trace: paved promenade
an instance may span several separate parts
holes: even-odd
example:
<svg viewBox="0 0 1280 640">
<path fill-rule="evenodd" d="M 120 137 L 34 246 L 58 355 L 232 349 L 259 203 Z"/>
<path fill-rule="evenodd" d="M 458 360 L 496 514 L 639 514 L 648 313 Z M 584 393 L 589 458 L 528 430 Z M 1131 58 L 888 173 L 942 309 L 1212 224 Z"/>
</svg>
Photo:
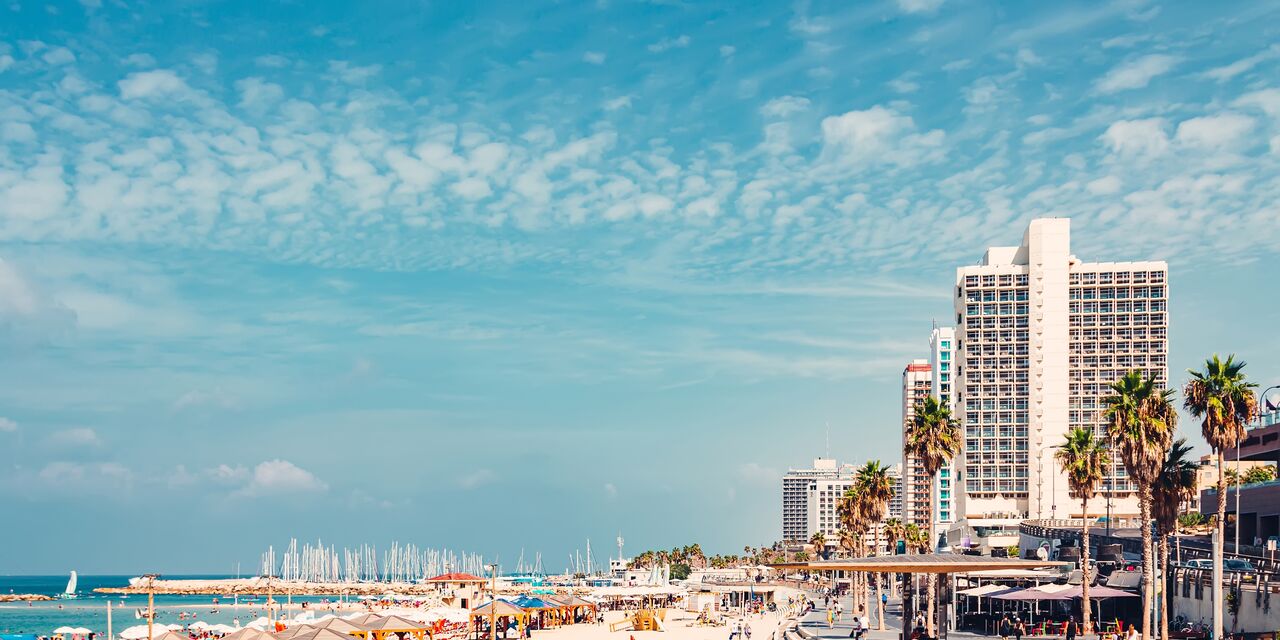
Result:
<svg viewBox="0 0 1280 640">
<path fill-rule="evenodd" d="M 818 604 L 816 609 L 800 619 L 797 623 L 797 630 L 802 637 L 818 640 L 848 640 L 852 631 L 852 615 L 850 611 L 854 609 L 850 597 L 845 597 L 841 601 L 844 611 L 843 618 L 832 627 L 828 627 L 826 609 L 821 605 L 822 600 L 821 596 L 809 595 Z M 899 640 L 901 633 L 901 602 L 896 599 L 891 599 L 886 608 L 885 631 L 877 631 L 876 607 L 869 608 L 871 630 L 863 635 L 864 640 Z M 953 631 L 948 634 L 949 640 L 991 640 L 989 636 L 967 632 Z"/>
</svg>

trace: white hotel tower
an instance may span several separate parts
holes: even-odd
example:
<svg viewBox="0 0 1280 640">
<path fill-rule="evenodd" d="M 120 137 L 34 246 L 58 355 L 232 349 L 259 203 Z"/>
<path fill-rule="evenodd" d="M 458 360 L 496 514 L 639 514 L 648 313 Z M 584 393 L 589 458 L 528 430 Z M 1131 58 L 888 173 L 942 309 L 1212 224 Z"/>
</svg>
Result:
<svg viewBox="0 0 1280 640">
<path fill-rule="evenodd" d="M 952 542 L 1003 546 L 1017 541 L 975 539 L 979 531 L 998 537 L 1020 518 L 1081 517 L 1079 501 L 1071 497 L 1067 483 L 1052 455 L 1070 427 L 1083 426 L 1105 435 L 1103 397 L 1109 394 L 1108 384 L 1133 368 L 1167 382 L 1167 266 L 1165 262 L 1084 263 L 1071 254 L 1069 219 L 1036 219 L 1031 222 L 1019 247 L 989 247 L 980 265 L 957 268 L 954 300 L 957 328 L 957 413 L 964 430 L 965 450 L 957 465 L 964 503 L 958 507 L 965 519 L 952 529 Z M 1110 492 L 1112 514 L 1132 514 L 1137 512 L 1136 496 L 1118 459 L 1099 499 L 1090 501 L 1090 516 L 1104 515 Z"/>
</svg>

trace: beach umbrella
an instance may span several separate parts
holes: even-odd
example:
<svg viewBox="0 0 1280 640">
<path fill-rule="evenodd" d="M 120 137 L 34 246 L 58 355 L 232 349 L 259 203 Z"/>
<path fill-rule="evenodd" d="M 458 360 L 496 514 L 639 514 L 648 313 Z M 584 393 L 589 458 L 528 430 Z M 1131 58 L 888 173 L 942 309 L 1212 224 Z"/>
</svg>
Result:
<svg viewBox="0 0 1280 640">
<path fill-rule="evenodd" d="M 189 625 L 189 628 L 193 629 L 197 629 L 206 630 L 210 627 L 209 623 L 202 621 L 198 621 Z"/>
<path fill-rule="evenodd" d="M 143 624 L 129 627 L 120 632 L 118 636 L 124 640 L 137 640 L 147 638 L 148 632 L 147 625 Z M 163 629 L 158 632 L 163 634 Z"/>
<path fill-rule="evenodd" d="M 82 627 L 76 627 L 69 632 L 75 635 L 81 635 L 86 636 L 93 633 L 90 629 Z"/>
<path fill-rule="evenodd" d="M 53 633 L 58 634 L 69 634 L 74 632 L 74 629 L 68 626 L 62 626 L 54 630 Z"/>
<path fill-rule="evenodd" d="M 209 631 L 217 633 L 228 634 L 235 632 L 237 629 L 229 625 L 223 624 L 213 624 L 208 627 Z"/>
</svg>

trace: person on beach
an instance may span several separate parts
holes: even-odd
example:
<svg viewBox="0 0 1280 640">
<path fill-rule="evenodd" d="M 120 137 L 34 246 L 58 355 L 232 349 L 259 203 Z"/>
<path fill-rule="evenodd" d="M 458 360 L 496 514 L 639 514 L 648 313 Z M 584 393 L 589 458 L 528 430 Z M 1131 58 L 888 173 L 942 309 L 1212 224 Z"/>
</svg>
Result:
<svg viewBox="0 0 1280 640">
<path fill-rule="evenodd" d="M 1064 636 L 1065 640 L 1075 640 L 1079 631 L 1079 628 L 1074 618 L 1070 618 L 1064 627 Z"/>
<path fill-rule="evenodd" d="M 1012 630 L 1012 624 L 1008 616 L 1004 615 L 999 624 L 999 634 L 1002 640 L 1008 640 Z"/>
<path fill-rule="evenodd" d="M 1017 640 L 1022 640 L 1023 635 L 1026 633 L 1025 623 L 1019 617 L 1014 620 L 1013 634 Z"/>
</svg>

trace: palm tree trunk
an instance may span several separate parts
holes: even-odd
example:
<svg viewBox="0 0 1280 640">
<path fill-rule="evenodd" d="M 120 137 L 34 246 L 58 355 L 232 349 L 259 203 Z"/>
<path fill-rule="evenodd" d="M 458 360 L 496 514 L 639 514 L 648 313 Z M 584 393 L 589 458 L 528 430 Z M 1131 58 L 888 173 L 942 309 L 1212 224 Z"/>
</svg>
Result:
<svg viewBox="0 0 1280 640">
<path fill-rule="evenodd" d="M 1213 560 L 1219 567 L 1214 567 L 1214 576 L 1222 575 L 1220 567 L 1224 555 L 1226 497 L 1226 478 L 1224 474 L 1224 451 L 1218 450 L 1217 457 L 1218 478 L 1217 485 L 1217 539 L 1214 543 Z M 1221 627 L 1221 622 L 1224 618 L 1221 609 L 1226 596 L 1215 593 L 1214 603 L 1216 608 L 1212 633 L 1212 638 L 1222 638 L 1224 631 Z M 1212 587 L 1216 592 L 1220 592 L 1224 589 L 1220 581 Z"/>
<path fill-rule="evenodd" d="M 878 624 L 878 631 L 885 631 L 884 620 L 884 609 L 882 596 L 883 594 L 883 584 L 885 574 L 876 573 L 876 581 L 877 593 L 875 597 L 876 601 Z M 877 522 L 873 531 L 873 556 L 879 554 L 879 523 Z"/>
<path fill-rule="evenodd" d="M 1144 577 L 1143 600 L 1143 627 L 1141 633 L 1142 640 L 1150 640 L 1152 636 L 1152 624 L 1154 612 L 1154 559 L 1152 551 L 1153 544 L 1150 523 L 1151 502 L 1150 495 L 1150 487 L 1141 487 L 1140 492 L 1140 521 L 1143 550 L 1143 572 Z"/>
<path fill-rule="evenodd" d="M 927 577 L 927 597 L 926 630 L 929 638 L 937 638 L 935 621 L 936 591 L 937 585 L 936 580 L 937 574 L 929 573 Z M 932 524 L 933 490 L 934 480 L 933 473 L 929 477 L 925 513 L 925 520 L 924 529 L 926 533 L 926 553 L 931 552 L 934 547 Z"/>
<path fill-rule="evenodd" d="M 1160 622 L 1161 640 L 1170 640 L 1168 615 L 1169 611 L 1169 604 L 1168 589 L 1169 585 L 1168 576 L 1169 551 L 1168 546 L 1168 538 L 1162 534 L 1157 542 L 1160 549 L 1160 564 L 1161 570 L 1160 577 Z"/>
<path fill-rule="evenodd" d="M 1089 552 L 1090 548 L 1089 529 L 1090 519 L 1088 513 L 1088 497 L 1083 497 L 1082 502 L 1083 519 L 1082 534 L 1081 563 L 1082 575 L 1082 633 L 1087 635 L 1090 631 L 1091 606 L 1089 592 L 1091 580 L 1089 560 L 1090 556 Z"/>
</svg>

